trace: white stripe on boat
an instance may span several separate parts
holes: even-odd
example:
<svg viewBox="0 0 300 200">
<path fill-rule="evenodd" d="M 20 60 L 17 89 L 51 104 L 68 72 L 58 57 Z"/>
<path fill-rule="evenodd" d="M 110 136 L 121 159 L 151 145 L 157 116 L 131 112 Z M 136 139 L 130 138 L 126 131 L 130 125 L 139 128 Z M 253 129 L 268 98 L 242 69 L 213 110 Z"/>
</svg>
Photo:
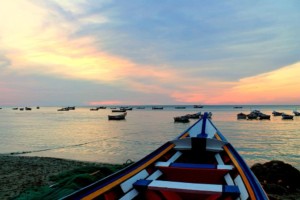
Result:
<svg viewBox="0 0 300 200">
<path fill-rule="evenodd" d="M 224 166 L 224 163 L 219 153 L 217 153 L 216 155 L 215 153 L 215 157 L 216 159 L 218 164 L 223 164 Z"/>
<path fill-rule="evenodd" d="M 167 161 L 169 162 L 173 162 L 179 158 L 182 154 L 180 151 L 178 151 Z"/>
<path fill-rule="evenodd" d="M 121 184 L 120 185 L 124 193 L 128 192 L 129 190 L 133 188 L 133 183 L 140 179 L 143 179 L 147 177 L 148 175 L 149 177 L 149 174 L 145 169 L 143 170 L 127 180 Z"/>
<path fill-rule="evenodd" d="M 121 196 L 120 200 L 130 200 L 134 198 L 138 195 L 138 191 L 135 189 L 132 190 L 127 193 L 122 197 Z"/>
<path fill-rule="evenodd" d="M 145 179 L 147 180 L 155 180 L 160 177 L 163 173 L 159 170 L 156 170 L 155 172 L 150 175 L 150 176 Z"/>
<path fill-rule="evenodd" d="M 232 165 L 217 165 L 217 169 L 224 169 L 231 170 L 235 167 Z"/>
<path fill-rule="evenodd" d="M 234 180 L 235 183 L 238 187 L 240 191 L 240 198 L 241 200 L 245 200 L 248 199 L 249 196 L 246 188 L 244 184 L 240 175 L 238 175 Z"/>
<path fill-rule="evenodd" d="M 181 182 L 165 181 L 158 180 L 154 180 L 156 181 L 153 181 L 148 185 L 149 189 L 157 189 L 159 190 L 164 189 L 180 191 L 199 191 L 223 193 L 222 192 L 223 185 L 209 184 L 190 183 Z"/>
<path fill-rule="evenodd" d="M 232 178 L 230 174 L 231 173 L 227 173 L 224 177 L 225 179 L 225 183 L 226 181 L 227 185 L 234 185 L 233 179 Z"/>
</svg>

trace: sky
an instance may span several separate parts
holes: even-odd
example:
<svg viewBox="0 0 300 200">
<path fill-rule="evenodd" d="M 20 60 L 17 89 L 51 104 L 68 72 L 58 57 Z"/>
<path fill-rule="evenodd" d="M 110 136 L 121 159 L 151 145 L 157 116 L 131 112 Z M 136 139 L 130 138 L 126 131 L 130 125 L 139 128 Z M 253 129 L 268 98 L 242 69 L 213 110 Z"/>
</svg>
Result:
<svg viewBox="0 0 300 200">
<path fill-rule="evenodd" d="M 161 1 L 129 0 L 75 0 L 1 0 L 0 5 L 0 106 L 36 106 L 85 105 L 89 106 L 102 105 L 125 105 L 202 104 L 206 105 L 225 104 L 233 105 L 240 104 L 300 104 L 300 1 L 296 0 L 247 0 L 243 1 L 233 0 L 228 1 L 210 0 L 165 0 Z"/>
</svg>

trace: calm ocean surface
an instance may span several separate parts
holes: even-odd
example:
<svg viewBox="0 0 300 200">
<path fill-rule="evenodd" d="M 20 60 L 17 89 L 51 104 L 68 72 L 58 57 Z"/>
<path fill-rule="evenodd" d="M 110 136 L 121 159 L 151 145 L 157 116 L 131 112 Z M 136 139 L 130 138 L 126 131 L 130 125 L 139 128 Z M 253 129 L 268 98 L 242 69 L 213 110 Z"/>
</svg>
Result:
<svg viewBox="0 0 300 200">
<path fill-rule="evenodd" d="M 152 110 L 150 105 L 143 109 L 135 109 L 127 112 L 126 121 L 108 121 L 107 115 L 112 114 L 110 108 L 97 111 L 89 111 L 90 107 L 76 107 L 75 111 L 57 112 L 58 107 L 42 107 L 38 109 L 34 108 L 30 111 L 24 111 L 14 110 L 10 107 L 3 107 L 0 111 L 0 153 L 25 152 L 24 156 L 37 156 L 63 158 L 88 161 L 115 163 L 124 163 L 128 159 L 135 161 L 145 156 L 167 141 L 174 138 L 195 122 L 195 119 L 186 124 L 174 123 L 173 117 L 192 113 L 209 111 L 213 113 L 212 121 L 239 152 L 249 165 L 259 162 L 265 162 L 274 159 L 285 161 L 300 169 L 300 117 L 294 117 L 294 120 L 283 120 L 279 117 L 271 116 L 271 120 L 237 120 L 236 115 L 240 112 L 248 113 L 253 109 L 257 109 L 267 114 L 271 114 L 273 110 L 290 113 L 295 109 L 300 110 L 300 106 L 250 106 L 245 106 L 241 109 L 235 109 L 231 106 L 205 106 L 199 110 L 190 106 L 185 109 L 176 109 L 172 106 L 164 106 L 164 110 Z"/>
</svg>

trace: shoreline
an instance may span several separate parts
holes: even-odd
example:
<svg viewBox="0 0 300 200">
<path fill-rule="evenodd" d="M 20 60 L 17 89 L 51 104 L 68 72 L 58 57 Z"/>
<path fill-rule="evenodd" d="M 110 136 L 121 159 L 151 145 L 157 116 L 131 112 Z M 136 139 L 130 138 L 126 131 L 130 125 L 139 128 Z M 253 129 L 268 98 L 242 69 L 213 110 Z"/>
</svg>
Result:
<svg viewBox="0 0 300 200">
<path fill-rule="evenodd" d="M 46 188 L 50 189 L 55 187 L 60 189 L 62 181 L 56 177 L 65 177 L 69 172 L 73 177 L 69 176 L 69 181 L 72 177 L 72 181 L 76 182 L 75 176 L 82 177 L 84 175 L 92 175 L 94 179 L 98 180 L 112 173 L 125 167 L 128 164 L 114 164 L 95 162 L 80 161 L 67 159 L 45 157 L 14 155 L 10 155 L 0 154 L 0 199 L 18 199 L 18 197 L 22 199 L 31 199 L 30 196 L 33 190 L 38 194 L 42 189 Z M 292 194 L 288 193 L 276 194 L 268 194 L 271 199 L 298 199 L 300 196 L 300 188 L 296 189 L 296 193 Z M 277 167 L 282 164 L 289 165 L 279 161 L 271 161 L 264 164 L 255 164 L 250 168 L 256 167 L 256 170 L 253 171 L 260 180 L 261 178 L 255 171 L 262 172 L 262 169 L 266 169 L 265 164 Z M 281 172 L 275 171 L 268 167 L 272 176 L 272 177 L 281 175 Z M 270 184 L 266 185 L 265 182 L 266 177 L 263 177 L 262 183 L 267 190 L 271 191 L 270 189 Z M 297 169 L 298 176 L 300 173 Z M 278 188 L 276 188 L 276 192 L 278 192 Z M 274 187 L 274 182 L 271 186 Z M 284 189 L 281 184 L 281 189 Z M 282 176 L 280 179 L 282 183 Z M 78 188 L 83 187 L 79 185 Z"/>
</svg>

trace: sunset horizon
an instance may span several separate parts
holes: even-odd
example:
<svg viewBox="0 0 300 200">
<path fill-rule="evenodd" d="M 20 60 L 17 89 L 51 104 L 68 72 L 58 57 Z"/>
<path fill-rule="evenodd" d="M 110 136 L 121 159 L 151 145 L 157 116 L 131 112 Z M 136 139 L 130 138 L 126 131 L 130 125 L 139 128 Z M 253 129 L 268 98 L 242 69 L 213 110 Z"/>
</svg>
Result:
<svg viewBox="0 0 300 200">
<path fill-rule="evenodd" d="M 300 48 L 299 2 L 257 2 L 247 1 L 243 4 L 232 2 L 153 2 L 145 3 L 137 1 L 129 2 L 103 1 L 96 2 L 78 1 L 59 1 L 55 0 L 39 1 L 26 0 L 21 2 L 11 1 L 0 2 L 0 106 L 35 106 L 76 105 L 80 106 L 107 105 L 174 105 L 178 104 L 233 105 L 261 104 L 266 105 L 298 105 L 300 101 L 300 61 L 299 56 Z"/>
</svg>

